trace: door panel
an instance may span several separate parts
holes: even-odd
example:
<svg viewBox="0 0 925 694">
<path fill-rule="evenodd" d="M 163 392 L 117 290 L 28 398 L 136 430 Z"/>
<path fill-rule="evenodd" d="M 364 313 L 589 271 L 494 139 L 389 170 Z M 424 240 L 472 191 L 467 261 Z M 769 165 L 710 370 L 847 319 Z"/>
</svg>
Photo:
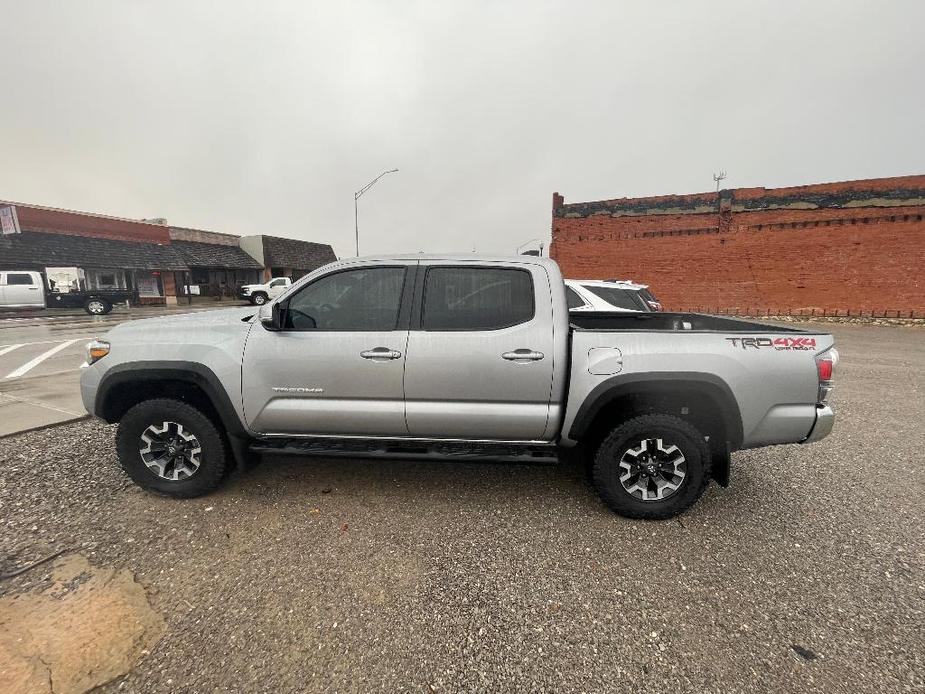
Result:
<svg viewBox="0 0 925 694">
<path fill-rule="evenodd" d="M 280 296 L 289 286 L 283 280 L 272 280 L 268 287 L 268 294 L 269 298 L 274 299 Z"/>
<path fill-rule="evenodd" d="M 249 428 L 259 433 L 406 436 L 402 382 L 407 338 L 407 318 L 402 322 L 403 306 L 410 303 L 410 285 L 405 293 L 406 267 L 362 267 L 332 272 L 310 282 L 280 306 L 286 316 L 285 330 L 272 331 L 259 324 L 253 326 L 247 340 L 243 363 L 243 405 Z"/>
<path fill-rule="evenodd" d="M 470 265 L 461 269 L 458 263 L 435 263 L 421 267 L 424 280 L 419 285 L 424 295 L 420 321 L 416 317 L 409 334 L 405 375 L 406 416 L 410 435 L 423 437 L 513 440 L 534 440 L 542 438 L 548 417 L 553 370 L 553 349 L 552 309 L 548 279 L 542 267 L 527 265 L 516 271 L 507 266 Z M 489 272 L 480 274 L 453 274 L 455 270 L 472 271 L 480 269 L 501 270 L 518 273 L 521 277 Z M 493 329 L 493 319 L 503 324 L 507 315 L 523 322 Z M 522 309 L 528 291 L 531 297 L 528 315 Z M 525 286 L 524 275 L 530 280 Z"/>
<path fill-rule="evenodd" d="M 261 433 L 381 435 L 398 436 L 407 434 L 404 417 L 402 379 L 407 331 L 373 332 L 272 332 L 258 324 L 253 327 L 248 339 L 244 356 L 243 387 L 244 411 L 250 428 Z M 401 358 L 381 360 L 363 358 L 359 353 L 383 346 L 403 353 Z"/>
<path fill-rule="evenodd" d="M 28 307 L 44 307 L 44 294 L 41 284 L 37 278 L 30 273 L 22 272 L 5 272 L 2 281 L 3 304 L 7 306 Z"/>
</svg>

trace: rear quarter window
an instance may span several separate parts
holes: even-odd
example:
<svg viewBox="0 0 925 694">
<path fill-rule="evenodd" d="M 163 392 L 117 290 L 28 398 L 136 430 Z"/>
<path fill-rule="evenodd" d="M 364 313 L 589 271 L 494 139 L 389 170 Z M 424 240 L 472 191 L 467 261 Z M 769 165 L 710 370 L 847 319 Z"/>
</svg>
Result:
<svg viewBox="0 0 925 694">
<path fill-rule="evenodd" d="M 602 299 L 615 307 L 625 309 L 639 311 L 648 311 L 649 309 L 638 292 L 634 290 L 617 287 L 595 286 L 583 285 L 585 289 L 589 290 Z"/>
<path fill-rule="evenodd" d="M 574 309 L 585 305 L 585 301 L 581 297 L 573 288 L 566 286 L 567 305 L 569 309 Z"/>
</svg>

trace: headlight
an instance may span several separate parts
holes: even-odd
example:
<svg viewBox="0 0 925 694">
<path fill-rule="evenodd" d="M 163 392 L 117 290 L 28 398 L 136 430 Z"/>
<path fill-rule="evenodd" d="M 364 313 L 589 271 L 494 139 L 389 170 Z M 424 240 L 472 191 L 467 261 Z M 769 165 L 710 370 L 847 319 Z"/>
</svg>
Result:
<svg viewBox="0 0 925 694">
<path fill-rule="evenodd" d="M 92 364 L 106 356 L 110 350 L 110 344 L 105 341 L 95 339 L 87 344 L 87 363 Z"/>
</svg>

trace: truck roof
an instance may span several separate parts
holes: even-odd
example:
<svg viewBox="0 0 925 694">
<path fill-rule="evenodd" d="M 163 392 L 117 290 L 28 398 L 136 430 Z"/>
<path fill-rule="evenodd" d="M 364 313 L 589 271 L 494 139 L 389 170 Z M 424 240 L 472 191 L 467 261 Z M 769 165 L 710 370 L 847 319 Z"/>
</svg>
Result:
<svg viewBox="0 0 925 694">
<path fill-rule="evenodd" d="M 389 254 L 362 256 L 358 258 L 343 258 L 336 261 L 338 264 L 343 263 L 361 261 L 412 261 L 429 260 L 448 261 L 464 263 L 473 262 L 502 262 L 539 265 L 558 267 L 554 260 L 544 257 L 521 255 L 487 255 L 471 253 L 444 254 L 405 253 L 403 254 Z"/>
</svg>

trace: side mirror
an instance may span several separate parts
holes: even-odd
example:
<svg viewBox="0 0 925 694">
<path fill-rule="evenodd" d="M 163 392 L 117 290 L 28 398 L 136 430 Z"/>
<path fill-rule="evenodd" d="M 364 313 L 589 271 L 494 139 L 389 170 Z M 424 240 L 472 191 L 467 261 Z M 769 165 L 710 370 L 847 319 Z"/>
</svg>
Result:
<svg viewBox="0 0 925 694">
<path fill-rule="evenodd" d="M 278 331 L 282 329 L 284 321 L 283 319 L 284 313 L 277 301 L 272 303 L 264 304 L 259 308 L 258 317 L 261 323 L 267 330 Z"/>
</svg>

